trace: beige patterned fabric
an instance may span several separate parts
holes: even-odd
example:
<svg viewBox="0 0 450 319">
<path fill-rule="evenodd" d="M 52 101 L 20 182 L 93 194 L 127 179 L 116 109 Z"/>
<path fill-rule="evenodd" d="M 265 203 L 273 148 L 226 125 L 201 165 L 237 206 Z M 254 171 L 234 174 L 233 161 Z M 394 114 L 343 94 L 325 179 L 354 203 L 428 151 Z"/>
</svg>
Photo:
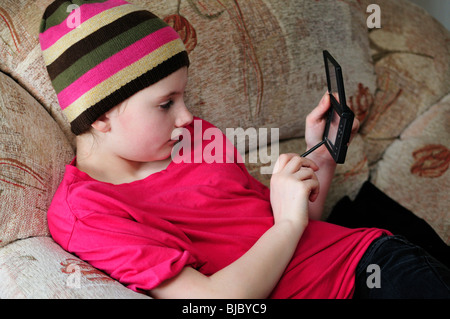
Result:
<svg viewBox="0 0 450 319">
<path fill-rule="evenodd" d="M 387 146 L 392 143 L 411 122 L 450 91 L 450 45 L 449 32 L 433 18 L 422 9 L 403 0 L 395 1 L 383 0 L 378 2 L 382 11 L 382 28 L 373 30 L 368 34 L 377 78 L 377 90 L 374 97 L 369 97 L 375 101 L 370 109 L 369 115 L 361 130 L 366 139 L 369 162 L 373 163 L 379 160 Z M 373 3 L 373 1 L 367 0 L 364 3 Z"/>
<path fill-rule="evenodd" d="M 443 100 L 433 106 L 426 112 L 418 118 L 406 129 L 402 133 L 399 139 L 388 147 L 374 174 L 374 184 L 397 201 L 431 224 L 444 241 L 450 244 L 450 198 L 448 194 L 450 187 L 450 141 L 448 137 L 450 132 L 450 95 L 447 95 Z"/>
<path fill-rule="evenodd" d="M 46 217 L 47 210 L 64 172 L 64 165 L 74 156 L 69 143 L 57 124 L 34 98 L 9 77 L 0 72 L 0 247 L 5 245 L 14 240 L 34 236 L 42 236 L 49 235 Z"/>
<path fill-rule="evenodd" d="M 11 244 L 0 250 L 0 295 L 2 299 L 59 298 L 63 299 L 72 298 L 96 299 L 103 298 L 148 298 L 148 297 L 130 290 L 91 266 L 66 252 L 49 237 L 35 237 L 29 239 L 21 240 Z"/>
</svg>

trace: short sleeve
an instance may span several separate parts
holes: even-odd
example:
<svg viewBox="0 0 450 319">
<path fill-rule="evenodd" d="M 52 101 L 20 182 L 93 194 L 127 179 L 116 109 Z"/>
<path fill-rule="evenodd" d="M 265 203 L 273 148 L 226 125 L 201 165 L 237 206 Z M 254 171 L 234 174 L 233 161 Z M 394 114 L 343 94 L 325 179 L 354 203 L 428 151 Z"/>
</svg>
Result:
<svg viewBox="0 0 450 319">
<path fill-rule="evenodd" d="M 70 241 L 67 249 L 95 267 L 103 271 L 129 288 L 135 291 L 147 291 L 157 287 L 160 283 L 177 275 L 184 267 L 189 266 L 196 268 L 201 267 L 201 263 L 198 262 L 189 239 L 179 230 L 169 223 L 158 218 L 153 218 L 150 223 L 141 224 L 120 212 L 111 212 L 107 214 L 83 212 L 84 218 L 76 220 Z"/>
</svg>

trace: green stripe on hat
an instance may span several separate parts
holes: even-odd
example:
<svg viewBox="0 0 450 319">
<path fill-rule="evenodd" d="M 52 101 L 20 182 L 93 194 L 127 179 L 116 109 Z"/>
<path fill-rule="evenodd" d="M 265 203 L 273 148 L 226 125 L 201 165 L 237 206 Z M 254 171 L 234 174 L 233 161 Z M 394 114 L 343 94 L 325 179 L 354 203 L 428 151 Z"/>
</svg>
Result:
<svg viewBox="0 0 450 319">
<path fill-rule="evenodd" d="M 65 88 L 77 79 L 103 61 L 132 44 L 153 32 L 167 26 L 162 20 L 156 18 L 145 21 L 130 29 L 120 34 L 104 43 L 101 43 L 101 38 L 99 34 L 104 37 L 105 33 L 102 29 L 91 35 L 84 45 L 78 47 L 72 46 L 64 55 L 64 60 L 57 60 L 53 63 L 57 63 L 60 65 L 50 65 L 48 71 L 51 77 L 54 74 L 59 74 L 51 81 L 57 93 L 61 92 Z M 89 46 L 96 47 L 89 51 Z"/>
<path fill-rule="evenodd" d="M 65 20 L 72 12 L 71 10 L 67 11 L 68 7 L 71 5 L 76 5 L 80 6 L 84 4 L 95 3 L 103 3 L 109 0 L 99 0 L 97 1 L 93 0 L 89 1 L 85 1 L 77 0 L 69 1 L 59 0 L 61 1 L 56 1 L 51 4 L 47 9 L 41 23 L 40 31 L 41 33 L 54 26 L 59 24 Z"/>
</svg>

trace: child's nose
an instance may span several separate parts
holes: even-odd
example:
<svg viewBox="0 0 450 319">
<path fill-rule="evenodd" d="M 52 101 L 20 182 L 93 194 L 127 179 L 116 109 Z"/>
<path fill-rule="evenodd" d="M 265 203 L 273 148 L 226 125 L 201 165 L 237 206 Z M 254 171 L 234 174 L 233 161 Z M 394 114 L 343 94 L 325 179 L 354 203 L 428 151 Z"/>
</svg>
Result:
<svg viewBox="0 0 450 319">
<path fill-rule="evenodd" d="M 179 127 L 184 127 L 190 124 L 193 120 L 193 116 L 184 103 L 183 104 L 181 107 L 177 115 L 176 126 Z"/>
</svg>

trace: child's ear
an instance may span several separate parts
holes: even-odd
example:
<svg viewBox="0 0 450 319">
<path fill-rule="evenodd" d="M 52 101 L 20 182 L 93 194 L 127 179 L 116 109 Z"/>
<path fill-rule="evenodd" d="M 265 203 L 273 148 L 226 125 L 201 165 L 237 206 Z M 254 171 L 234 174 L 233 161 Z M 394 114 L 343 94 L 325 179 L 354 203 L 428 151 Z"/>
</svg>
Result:
<svg viewBox="0 0 450 319">
<path fill-rule="evenodd" d="M 107 133 L 111 129 L 110 124 L 110 120 L 107 114 L 103 114 L 93 123 L 91 125 L 94 129 L 98 131 L 103 133 Z"/>
</svg>

